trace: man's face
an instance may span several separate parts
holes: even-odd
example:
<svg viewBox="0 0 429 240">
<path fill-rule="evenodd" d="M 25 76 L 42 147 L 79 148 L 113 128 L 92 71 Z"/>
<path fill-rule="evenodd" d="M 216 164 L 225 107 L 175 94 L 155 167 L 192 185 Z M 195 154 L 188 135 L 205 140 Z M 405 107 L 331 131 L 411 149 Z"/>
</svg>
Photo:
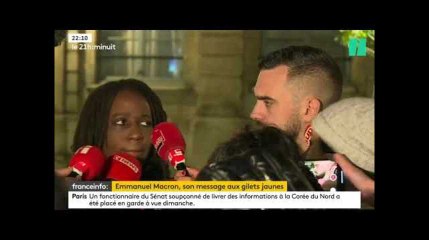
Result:
<svg viewBox="0 0 429 240">
<path fill-rule="evenodd" d="M 250 117 L 254 120 L 264 125 L 273 126 L 286 131 L 294 137 L 297 137 L 301 127 L 301 121 L 299 113 L 299 106 L 297 102 L 293 97 L 296 90 L 290 84 L 286 84 L 288 80 L 287 78 L 288 68 L 284 64 L 271 69 L 263 70 L 259 74 L 257 82 L 254 88 L 254 94 L 257 100 Z"/>
<path fill-rule="evenodd" d="M 144 97 L 132 91 L 120 91 L 116 97 L 113 103 L 110 111 L 109 118 L 106 143 L 103 149 L 104 154 L 108 157 L 116 153 L 125 152 L 141 160 L 146 158 L 152 146 L 151 143 L 151 135 L 153 130 L 151 113 L 149 105 Z"/>
</svg>

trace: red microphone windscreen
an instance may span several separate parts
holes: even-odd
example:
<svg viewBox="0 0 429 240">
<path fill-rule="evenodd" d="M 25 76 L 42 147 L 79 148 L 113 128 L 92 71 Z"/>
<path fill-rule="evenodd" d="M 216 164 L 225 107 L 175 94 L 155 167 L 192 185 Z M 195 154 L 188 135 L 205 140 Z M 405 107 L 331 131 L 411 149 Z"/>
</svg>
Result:
<svg viewBox="0 0 429 240">
<path fill-rule="evenodd" d="M 92 180 L 98 177 L 102 173 L 104 165 L 106 160 L 104 155 L 102 151 L 98 148 L 93 146 L 84 146 L 78 149 L 70 161 L 69 166 L 72 167 L 75 172 L 82 176 L 82 180 Z"/>
<path fill-rule="evenodd" d="M 112 155 L 109 159 L 110 161 L 110 168 L 107 172 L 106 178 L 117 181 L 136 181 L 140 180 L 142 169 L 141 163 L 137 159 L 130 155 L 125 153 L 120 153 Z"/>
<path fill-rule="evenodd" d="M 159 156 L 164 160 L 168 161 L 175 168 L 177 164 L 185 161 L 184 155 L 186 147 L 185 141 L 180 131 L 174 123 L 166 122 L 162 122 L 154 127 L 152 135 L 152 142 Z"/>
</svg>

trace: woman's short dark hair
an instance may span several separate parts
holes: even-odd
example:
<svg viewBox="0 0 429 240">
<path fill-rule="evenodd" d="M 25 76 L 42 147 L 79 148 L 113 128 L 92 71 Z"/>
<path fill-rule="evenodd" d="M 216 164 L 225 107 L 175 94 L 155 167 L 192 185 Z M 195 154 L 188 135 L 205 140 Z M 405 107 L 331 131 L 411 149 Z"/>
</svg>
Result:
<svg viewBox="0 0 429 240">
<path fill-rule="evenodd" d="M 299 153 L 298 147 L 294 140 L 283 131 L 273 127 L 266 127 L 262 129 L 250 131 L 246 131 L 238 135 L 229 141 L 219 146 L 210 157 L 208 165 L 201 170 L 196 180 L 274 180 L 278 181 L 282 180 L 286 180 L 290 191 L 320 191 L 322 190 L 316 179 L 305 165 Z"/>
<path fill-rule="evenodd" d="M 88 97 L 81 111 L 74 137 L 73 144 L 71 149 L 74 153 L 80 147 L 86 145 L 96 146 L 102 149 L 105 143 L 107 137 L 108 121 L 111 108 L 114 100 L 118 93 L 124 90 L 128 90 L 133 91 L 143 96 L 149 104 L 152 117 L 152 122 L 154 126 L 167 120 L 167 116 L 162 106 L 160 99 L 156 94 L 148 85 L 141 81 L 134 79 L 125 79 L 123 80 L 108 82 L 95 89 Z M 168 178 L 168 165 L 160 160 L 153 148 L 152 148 L 147 159 L 142 162 L 143 166 L 142 180 L 148 179 L 155 180 Z"/>
</svg>

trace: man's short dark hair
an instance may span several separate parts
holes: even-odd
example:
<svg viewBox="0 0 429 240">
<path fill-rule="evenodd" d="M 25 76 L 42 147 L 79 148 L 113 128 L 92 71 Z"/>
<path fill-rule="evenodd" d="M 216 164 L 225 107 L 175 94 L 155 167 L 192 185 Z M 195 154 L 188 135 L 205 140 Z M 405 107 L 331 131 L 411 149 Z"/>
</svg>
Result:
<svg viewBox="0 0 429 240">
<path fill-rule="evenodd" d="M 274 68 L 281 65 L 286 65 L 288 68 L 288 77 L 292 79 L 297 79 L 297 77 L 312 77 L 318 79 L 325 86 L 332 88 L 332 96 L 329 96 L 327 100 L 327 105 L 340 99 L 342 91 L 342 75 L 339 66 L 329 54 L 320 49 L 308 46 L 288 46 L 290 47 L 283 48 L 270 53 L 260 59 L 258 67 L 260 71 Z"/>
</svg>

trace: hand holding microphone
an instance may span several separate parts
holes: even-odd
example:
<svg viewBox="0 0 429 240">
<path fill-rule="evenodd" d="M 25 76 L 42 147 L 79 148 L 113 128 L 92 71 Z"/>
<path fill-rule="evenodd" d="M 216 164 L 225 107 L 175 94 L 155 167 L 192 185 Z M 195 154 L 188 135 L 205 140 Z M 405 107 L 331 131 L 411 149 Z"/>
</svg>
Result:
<svg viewBox="0 0 429 240">
<path fill-rule="evenodd" d="M 180 131 L 174 123 L 166 122 L 162 122 L 154 127 L 152 135 L 152 142 L 158 154 L 162 159 L 166 161 L 177 170 L 185 171 L 186 176 L 190 176 L 190 175 L 186 168 L 185 161 L 185 154 L 186 144 L 182 135 Z"/>
<path fill-rule="evenodd" d="M 101 174 L 103 170 L 105 165 L 106 159 L 103 153 L 98 147 L 92 146 L 87 145 L 80 148 L 75 153 L 70 161 L 69 166 L 73 169 L 69 175 L 71 177 L 81 176 L 82 180 L 93 180 L 97 178 Z"/>
<path fill-rule="evenodd" d="M 87 145 L 79 148 L 73 156 L 69 164 L 69 168 L 54 171 L 59 177 L 64 175 L 71 177 L 81 176 L 82 180 L 86 180 L 88 181 L 93 180 L 101 177 L 109 180 L 124 181 L 135 181 L 139 180 L 142 172 L 142 167 L 140 162 L 135 158 L 129 154 L 123 153 L 114 154 L 107 159 L 99 148 Z"/>
<path fill-rule="evenodd" d="M 174 175 L 174 180 L 179 181 L 191 181 L 195 180 L 198 175 L 200 171 L 199 169 L 187 167 L 188 168 L 186 168 L 189 175 L 185 175 L 186 173 L 182 171 L 177 171 Z"/>
</svg>

